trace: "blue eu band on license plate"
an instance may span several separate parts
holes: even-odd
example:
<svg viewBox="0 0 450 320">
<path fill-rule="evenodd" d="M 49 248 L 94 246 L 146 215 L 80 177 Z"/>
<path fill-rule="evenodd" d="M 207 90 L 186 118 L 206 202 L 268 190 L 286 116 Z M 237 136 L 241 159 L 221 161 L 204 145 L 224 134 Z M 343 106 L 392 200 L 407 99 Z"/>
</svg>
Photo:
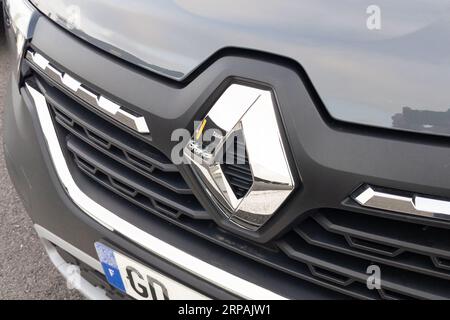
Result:
<svg viewBox="0 0 450 320">
<path fill-rule="evenodd" d="M 136 299 L 155 300 L 182 299 L 208 299 L 207 297 L 160 273 L 139 263 L 116 251 L 100 242 L 96 242 L 95 247 L 100 261 L 103 268 L 106 279 L 112 286 Z"/>
<path fill-rule="evenodd" d="M 124 284 L 122 280 L 115 256 L 114 255 L 114 251 L 110 248 L 102 244 L 97 242 L 95 245 L 97 252 L 99 258 L 104 271 L 108 282 L 116 288 L 125 293 L 126 292 Z"/>
</svg>

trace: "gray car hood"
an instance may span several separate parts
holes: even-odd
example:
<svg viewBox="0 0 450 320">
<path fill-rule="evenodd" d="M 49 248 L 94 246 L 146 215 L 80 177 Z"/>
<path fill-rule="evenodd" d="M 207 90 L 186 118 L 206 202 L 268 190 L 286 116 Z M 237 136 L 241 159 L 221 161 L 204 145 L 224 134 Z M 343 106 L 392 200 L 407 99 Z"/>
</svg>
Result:
<svg viewBox="0 0 450 320">
<path fill-rule="evenodd" d="M 344 121 L 383 127 L 450 135 L 450 21 L 448 0 L 376 0 L 380 9 L 381 29 L 370 30 L 366 23 L 371 14 L 366 11 L 373 1 L 338 0 L 248 1 L 202 0 L 130 0 L 34 0 L 35 5 L 45 14 L 78 36 L 111 53 L 139 66 L 180 81 L 186 77 L 209 57 L 223 48 L 236 47 L 263 51 L 287 57 L 300 63 L 307 73 L 332 117 Z"/>
</svg>

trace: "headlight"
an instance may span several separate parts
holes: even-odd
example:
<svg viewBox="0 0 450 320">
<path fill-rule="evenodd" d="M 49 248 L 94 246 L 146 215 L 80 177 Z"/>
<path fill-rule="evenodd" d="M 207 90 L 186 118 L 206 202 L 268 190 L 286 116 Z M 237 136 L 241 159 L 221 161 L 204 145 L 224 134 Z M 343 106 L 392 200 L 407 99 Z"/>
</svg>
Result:
<svg viewBox="0 0 450 320">
<path fill-rule="evenodd" d="M 5 24 L 9 31 L 8 36 L 14 45 L 12 49 L 17 73 L 20 71 L 20 61 L 22 57 L 25 43 L 31 36 L 31 27 L 36 15 L 36 11 L 27 0 L 4 0 L 5 16 Z"/>
</svg>

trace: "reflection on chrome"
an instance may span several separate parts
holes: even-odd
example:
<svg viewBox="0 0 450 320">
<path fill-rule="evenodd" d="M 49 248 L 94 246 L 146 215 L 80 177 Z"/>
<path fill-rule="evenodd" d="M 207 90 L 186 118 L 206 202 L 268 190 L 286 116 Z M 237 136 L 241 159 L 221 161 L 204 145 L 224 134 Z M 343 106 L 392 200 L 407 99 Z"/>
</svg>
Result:
<svg viewBox="0 0 450 320">
<path fill-rule="evenodd" d="M 278 124 L 272 92 L 243 85 L 232 84 L 222 95 L 214 105 L 195 132 L 190 142 L 184 150 L 184 156 L 191 165 L 198 177 L 223 213 L 232 221 L 247 229 L 256 230 L 267 222 L 292 192 L 294 188 L 294 181 L 287 159 Z M 234 137 L 238 131 L 242 133 L 253 180 L 252 185 L 244 197 L 237 197 L 221 167 L 222 157 L 228 141 Z M 213 131 L 216 139 L 213 146 L 200 140 L 202 133 L 206 130 Z"/>
<path fill-rule="evenodd" d="M 441 200 L 426 196 L 414 194 L 409 192 L 393 191 L 377 187 L 366 185 L 355 192 L 352 197 L 357 202 L 362 206 L 367 207 L 395 212 L 433 218 L 446 220 L 450 220 L 450 201 Z"/>
<path fill-rule="evenodd" d="M 86 103 L 131 129 L 140 133 L 150 133 L 145 118 L 142 116 L 137 116 L 127 111 L 122 107 L 109 99 L 92 91 L 86 86 L 69 75 L 51 64 L 47 59 L 38 53 L 27 50 L 26 59 L 36 68 L 42 72 L 63 88 L 67 90 Z"/>
</svg>

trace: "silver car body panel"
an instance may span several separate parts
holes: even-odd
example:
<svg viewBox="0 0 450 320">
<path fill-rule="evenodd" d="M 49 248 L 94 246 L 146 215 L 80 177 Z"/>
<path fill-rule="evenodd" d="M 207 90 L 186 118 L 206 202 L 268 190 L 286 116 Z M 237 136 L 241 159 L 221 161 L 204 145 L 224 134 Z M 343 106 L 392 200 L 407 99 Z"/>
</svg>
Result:
<svg viewBox="0 0 450 320">
<path fill-rule="evenodd" d="M 445 0 L 380 0 L 375 3 L 379 9 L 379 28 L 369 27 L 374 15 L 372 0 L 351 1 L 301 0 L 283 1 L 273 0 L 261 2 L 254 0 L 242 2 L 236 5 L 224 0 L 211 1 L 201 0 L 152 1 L 136 0 L 127 1 L 55 0 L 40 1 L 32 0 L 43 13 L 81 38 L 112 54 L 151 71 L 179 81 L 183 80 L 211 56 L 225 48 L 242 48 L 275 54 L 295 61 L 306 71 L 325 106 L 333 118 L 347 122 L 450 136 L 450 92 L 447 87 L 450 82 L 450 45 L 447 40 L 450 35 L 449 2 Z"/>
</svg>

